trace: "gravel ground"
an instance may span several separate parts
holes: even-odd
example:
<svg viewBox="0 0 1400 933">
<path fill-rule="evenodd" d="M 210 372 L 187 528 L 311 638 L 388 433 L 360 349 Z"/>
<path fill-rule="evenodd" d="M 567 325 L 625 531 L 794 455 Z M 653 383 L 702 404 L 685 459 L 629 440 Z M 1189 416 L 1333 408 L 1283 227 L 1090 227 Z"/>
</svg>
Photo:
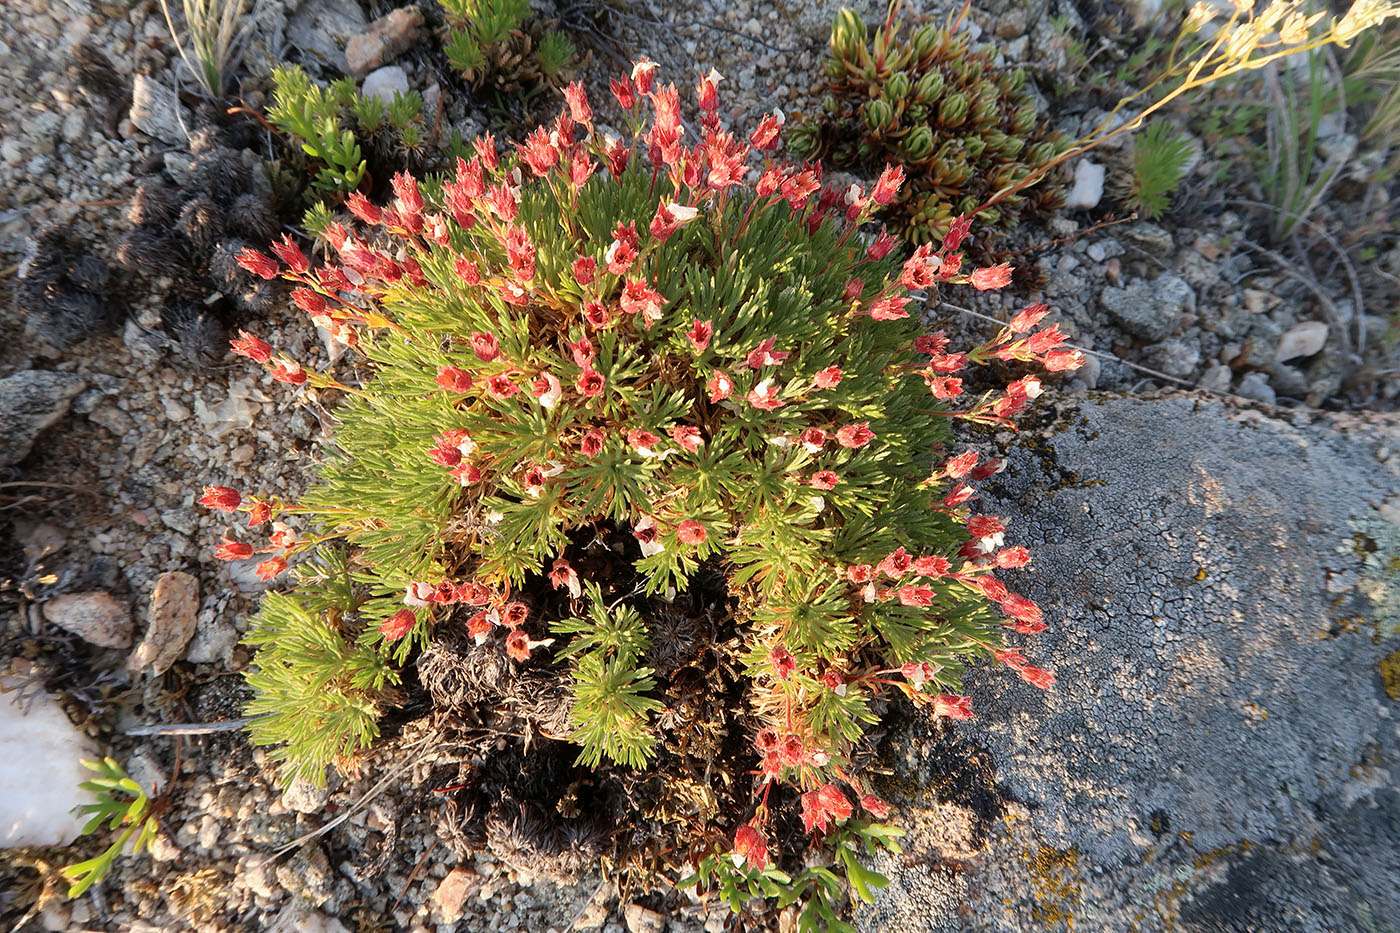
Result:
<svg viewBox="0 0 1400 933">
<path fill-rule="evenodd" d="M 137 130 L 122 99 L 138 74 L 172 87 L 176 56 L 155 0 L 8 0 L 0 52 L 0 326 L 0 378 L 35 369 L 74 374 L 83 383 L 62 423 L 43 432 L 28 457 L 0 470 L 0 481 L 55 482 L 0 514 L 0 569 L 4 651 L 14 672 L 63 688 L 72 715 L 150 786 L 164 787 L 180 765 L 154 857 L 122 860 L 106 883 L 71 904 L 53 901 L 31 922 L 47 930 L 563 930 L 577 919 L 579 928 L 720 930 L 724 916 L 631 892 L 626 898 L 596 878 L 562 888 L 484 853 L 460 864 L 434 841 L 427 726 L 413 724 L 366 761 L 362 775 L 336 780 L 328 792 L 274 790 L 264 756 L 233 736 L 131 739 L 123 733 L 141 723 L 211 721 L 239 716 L 246 650 L 237 644 L 262 585 L 249 568 L 212 559 L 225 522 L 192 504 L 202 484 L 233 483 L 258 494 L 295 498 L 317 460 L 332 400 L 284 391 L 268 375 L 230 361 L 202 367 L 161 334 L 162 267 L 143 285 L 115 279 L 109 299 L 124 304 L 118 329 L 60 350 L 34 337 L 8 308 L 33 235 L 58 224 L 85 250 L 108 260 L 126 225 L 121 209 L 136 178 L 179 159 L 180 145 Z M 1321 291 L 1249 242 L 1249 208 L 1216 206 L 1204 196 L 1161 225 L 1137 222 L 1085 233 L 1104 211 L 1073 211 L 1017 233 L 1009 249 L 1070 237 L 1070 243 L 1016 259 L 1036 265 L 1044 296 L 1076 343 L 1104 354 L 1065 389 L 1133 390 L 1185 384 L 1282 405 L 1393 407 L 1395 381 L 1353 376 L 1363 361 L 1373 371 L 1400 370 L 1400 356 L 1380 342 L 1395 304 L 1400 248 L 1380 256 L 1351 289 L 1338 269 Z M 619 55 L 648 54 L 679 82 L 712 65 L 723 74 L 727 119 L 744 128 L 776 105 L 791 115 L 813 112 L 833 0 L 812 4 L 709 0 L 680 6 L 627 4 L 615 15 L 614 46 L 597 48 L 583 72 L 598 102 Z M 158 576 L 174 569 L 194 573 L 202 585 L 194 639 L 183 661 L 161 677 L 125 678 L 122 651 L 95 648 L 46 626 L 38 605 L 63 591 L 108 590 L 142 619 Z M 971 13 L 972 29 L 998 37 L 1007 60 L 1043 74 L 1064 66 L 1064 51 L 1044 15 L 1003 9 Z M 301 317 L 278 308 L 257 323 L 259 332 L 290 356 L 320 368 L 330 365 L 324 343 Z M 330 0 L 273 1 L 274 14 L 249 56 L 250 86 L 293 32 L 291 24 Z M 105 52 L 121 78 L 115 91 L 82 79 L 72 51 L 81 40 Z M 944 296 L 983 315 L 1004 316 L 1034 295 Z M 940 325 L 968 337 L 989 326 L 945 306 L 930 311 Z M 1094 102 L 1075 99 L 1056 112 L 1068 132 L 1097 118 Z M 10 852 L 5 877 L 32 877 L 23 866 L 72 856 L 47 852 Z M 345 823 L 279 860 L 271 853 L 349 810 Z M 363 807 L 354 806 L 397 762 L 413 762 L 409 772 Z M 459 127 L 471 133 L 482 115 L 454 101 Z M 1215 164 L 1205 159 L 1186 190 L 1202 192 Z M 408 80 L 425 91 L 432 74 L 408 62 Z M 0 914 L 18 921 L 25 909 L 0 897 Z M 367 19 L 391 8 L 370 3 Z"/>
</svg>

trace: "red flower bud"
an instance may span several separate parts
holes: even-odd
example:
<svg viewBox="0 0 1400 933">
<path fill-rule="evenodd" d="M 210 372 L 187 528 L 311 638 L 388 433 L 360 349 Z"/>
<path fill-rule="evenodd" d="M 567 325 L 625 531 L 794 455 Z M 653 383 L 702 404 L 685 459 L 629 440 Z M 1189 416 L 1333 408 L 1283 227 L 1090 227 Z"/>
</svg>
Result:
<svg viewBox="0 0 1400 933">
<path fill-rule="evenodd" d="M 974 270 L 971 275 L 971 282 L 975 289 L 988 290 L 1001 288 L 1010 283 L 1012 272 L 1010 263 L 1003 263 L 994 266 L 981 268 Z"/>
<path fill-rule="evenodd" d="M 386 641 L 397 641 L 410 633 L 417 623 L 417 616 L 414 610 L 409 608 L 403 608 L 382 622 L 378 630 Z"/>
<path fill-rule="evenodd" d="M 680 523 L 677 529 L 677 537 L 682 543 L 696 545 L 703 543 L 707 537 L 707 531 L 701 523 L 692 519 L 688 519 Z"/>
<path fill-rule="evenodd" d="M 277 264 L 273 259 L 251 248 L 244 248 L 236 258 L 238 265 L 250 273 L 257 275 L 266 280 L 270 280 L 276 277 L 279 271 Z"/>
<path fill-rule="evenodd" d="M 374 205 L 361 193 L 357 191 L 350 194 L 345 204 L 353 214 L 366 224 L 377 225 L 382 220 L 382 211 Z"/>
<path fill-rule="evenodd" d="M 449 366 L 439 366 L 435 381 L 437 385 L 449 392 L 464 393 L 470 390 L 473 384 L 473 378 L 470 372 Z"/>
<path fill-rule="evenodd" d="M 251 545 L 223 536 L 221 545 L 214 552 L 216 558 L 227 561 L 247 559 L 253 555 L 254 551 Z"/>
<path fill-rule="evenodd" d="M 905 179 L 903 167 L 887 165 L 880 176 L 872 193 L 873 200 L 880 206 L 887 206 L 894 198 Z"/>
<path fill-rule="evenodd" d="M 276 577 L 285 571 L 288 565 L 286 559 L 279 556 L 264 561 L 258 564 L 254 570 L 259 579 L 266 581 Z"/>
<path fill-rule="evenodd" d="M 767 867 L 769 858 L 766 841 L 762 834 L 750 824 L 745 824 L 736 831 L 733 852 L 735 861 L 742 869 L 746 864 L 756 870 L 761 871 Z"/>
<path fill-rule="evenodd" d="M 498 339 L 492 334 L 475 332 L 470 337 L 470 342 L 474 352 L 483 362 L 489 363 L 495 360 L 500 354 Z"/>
<path fill-rule="evenodd" d="M 310 270 L 309 261 L 300 249 L 291 239 L 290 235 L 284 234 L 280 241 L 274 242 L 270 247 L 276 256 L 291 269 L 292 273 L 303 274 Z"/>
<path fill-rule="evenodd" d="M 636 97 L 632 85 L 625 81 L 614 78 L 610 80 L 610 89 L 622 110 L 630 110 L 635 105 Z"/>
<path fill-rule="evenodd" d="M 844 426 L 836 431 L 837 442 L 842 446 L 853 449 L 864 447 L 875 439 L 875 434 L 868 428 L 868 422 L 862 422 L 858 424 Z"/>
<path fill-rule="evenodd" d="M 260 364 L 266 364 L 271 356 L 272 346 L 259 338 L 240 329 L 238 338 L 230 341 L 233 352 L 238 355 L 244 356 Z"/>
<path fill-rule="evenodd" d="M 205 486 L 203 490 L 204 496 L 197 501 L 202 505 L 213 510 L 231 512 L 236 511 L 242 501 L 241 495 L 235 488 L 220 486 Z"/>
<path fill-rule="evenodd" d="M 935 696 L 933 701 L 935 711 L 938 715 L 961 720 L 969 720 L 973 718 L 969 697 L 940 693 Z"/>
</svg>

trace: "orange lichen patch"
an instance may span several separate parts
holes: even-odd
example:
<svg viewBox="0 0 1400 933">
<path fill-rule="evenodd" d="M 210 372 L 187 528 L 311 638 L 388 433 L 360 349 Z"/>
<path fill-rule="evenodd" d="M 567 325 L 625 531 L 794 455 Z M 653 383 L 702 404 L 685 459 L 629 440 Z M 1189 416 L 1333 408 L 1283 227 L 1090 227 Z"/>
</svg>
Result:
<svg viewBox="0 0 1400 933">
<path fill-rule="evenodd" d="M 1032 918 L 1038 925 L 1063 924 L 1065 929 L 1074 929 L 1075 909 L 1081 904 L 1083 884 L 1079 868 L 1079 854 L 1076 847 L 1065 850 L 1042 846 L 1036 851 L 1026 850 L 1025 855 L 1029 865 L 1035 902 L 1032 908 Z"/>
<path fill-rule="evenodd" d="M 1390 653 L 1378 663 L 1378 668 L 1382 681 L 1383 688 L 1387 696 L 1394 701 L 1400 702 L 1400 649 Z"/>
</svg>

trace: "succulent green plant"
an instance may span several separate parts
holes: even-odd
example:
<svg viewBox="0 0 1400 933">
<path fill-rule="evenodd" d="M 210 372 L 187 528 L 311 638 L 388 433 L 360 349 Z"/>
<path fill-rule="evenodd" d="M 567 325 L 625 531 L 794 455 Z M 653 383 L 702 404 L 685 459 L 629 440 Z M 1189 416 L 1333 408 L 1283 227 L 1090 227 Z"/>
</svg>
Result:
<svg viewBox="0 0 1400 933">
<path fill-rule="evenodd" d="M 1039 118 L 1022 72 L 996 69 L 990 49 L 974 47 L 955 21 L 941 27 L 926 25 L 902 37 L 901 0 L 893 0 L 884 23 L 872 31 L 855 11 L 843 7 L 834 21 L 826 70 L 828 89 L 820 117 L 793 126 L 788 144 L 798 158 L 828 157 L 841 168 L 878 172 L 884 164 L 903 164 L 909 183 L 899 199 L 886 210 L 885 220 L 914 245 L 941 241 L 958 215 L 972 212 L 989 196 L 1049 163 L 1067 142 Z M 1022 214 L 1052 210 L 1062 202 L 1059 186 L 1047 181 L 1033 189 L 1009 197 L 978 216 L 984 232 L 1013 227 Z"/>
<path fill-rule="evenodd" d="M 533 92 L 547 85 L 559 84 L 564 68 L 575 58 L 575 44 L 538 17 L 531 17 L 527 0 L 440 0 L 447 28 L 443 49 L 449 63 L 467 79 L 476 95 Z"/>
<path fill-rule="evenodd" d="M 288 136 L 306 158 L 305 171 L 314 173 L 311 186 L 316 191 L 307 197 L 307 207 L 324 196 L 338 201 L 376 179 L 383 179 L 402 169 L 423 170 L 428 159 L 423 119 L 424 100 L 417 91 L 397 92 L 390 102 L 361 94 L 352 79 L 345 78 L 321 88 L 298 65 L 273 68 L 273 103 L 266 113 L 269 121 Z M 295 188 L 297 178 L 288 179 Z"/>
</svg>

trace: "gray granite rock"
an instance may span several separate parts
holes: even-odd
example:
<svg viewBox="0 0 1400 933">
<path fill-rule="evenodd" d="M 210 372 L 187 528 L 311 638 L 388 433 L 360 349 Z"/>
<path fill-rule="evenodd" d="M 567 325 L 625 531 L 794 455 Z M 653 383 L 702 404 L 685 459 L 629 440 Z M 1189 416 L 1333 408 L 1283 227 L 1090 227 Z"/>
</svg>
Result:
<svg viewBox="0 0 1400 933">
<path fill-rule="evenodd" d="M 0 380 L 0 422 L 5 426 L 0 432 L 0 466 L 8 466 L 18 462 L 28 455 L 39 433 L 57 422 L 68 412 L 72 399 L 86 387 L 88 381 L 81 375 L 59 372 L 31 370 L 17 373 Z"/>
<path fill-rule="evenodd" d="M 182 146 L 187 144 L 186 128 L 193 125 L 188 113 L 181 106 L 174 90 L 143 74 L 138 74 L 133 77 L 132 99 L 129 118 L 134 126 L 144 133 L 169 144 Z"/>
<path fill-rule="evenodd" d="M 341 71 L 348 70 L 343 47 L 351 38 L 365 30 L 368 20 L 358 4 L 336 2 L 332 0 L 304 0 L 287 20 L 285 30 L 286 40 L 291 47 L 299 51 L 308 64 L 327 65 Z"/>
<path fill-rule="evenodd" d="M 1297 931 L 1366 930 L 1368 919 L 1400 916 L 1400 766 L 1397 706 L 1383 691 L 1377 663 L 1400 646 L 1400 624 L 1386 605 L 1400 585 L 1392 560 L 1400 561 L 1400 417 L 1301 414 L 1287 422 L 1200 396 L 1067 402 L 1053 426 L 1016 448 L 977 510 L 1007 517 L 1007 541 L 1030 546 L 1032 571 L 1006 582 L 1040 602 L 1053 626 L 1023 646 L 1033 663 L 1055 669 L 1059 683 L 1045 693 L 988 664 L 973 672 L 967 686 L 979 719 L 931 731 L 919 725 L 892 739 L 923 793 L 891 792 L 910 814 L 910 859 L 885 860 L 895 883 L 874 907 L 859 914 L 864 930 L 1086 930 Z M 971 819 L 977 855 L 961 858 L 946 840 Z M 957 771 L 981 759 L 985 771 L 960 778 Z"/>
<path fill-rule="evenodd" d="M 1178 276 L 1165 274 L 1152 281 L 1134 280 L 1123 288 L 1112 286 L 1105 288 L 1101 294 L 1101 303 L 1110 316 L 1129 334 L 1150 342 L 1162 341 L 1173 334 L 1180 324 L 1183 313 L 1196 307 L 1194 293 L 1186 282 Z"/>
</svg>

